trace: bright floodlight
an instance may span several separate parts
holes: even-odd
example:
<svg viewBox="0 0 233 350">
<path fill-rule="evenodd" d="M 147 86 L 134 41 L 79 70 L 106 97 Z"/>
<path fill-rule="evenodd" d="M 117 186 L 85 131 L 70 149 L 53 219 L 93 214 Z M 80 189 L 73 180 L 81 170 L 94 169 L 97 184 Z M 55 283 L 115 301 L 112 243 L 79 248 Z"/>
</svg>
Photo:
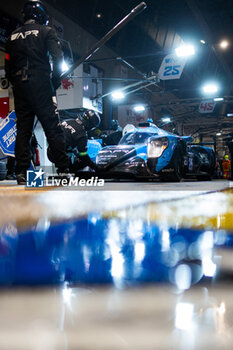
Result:
<svg viewBox="0 0 233 350">
<path fill-rule="evenodd" d="M 62 65 L 62 72 L 66 72 L 69 68 L 66 62 L 64 61 L 66 60 L 63 60 Z"/>
<path fill-rule="evenodd" d="M 135 105 L 137 106 L 133 106 L 135 107 L 133 108 L 135 112 L 141 112 L 145 111 L 145 106 L 143 105 Z"/>
<path fill-rule="evenodd" d="M 115 90 L 117 91 L 113 91 L 111 95 L 113 100 L 120 100 L 124 98 L 125 96 L 123 92 L 119 90 Z"/>
<path fill-rule="evenodd" d="M 221 136 L 222 135 L 221 132 L 216 133 L 216 136 Z"/>
<path fill-rule="evenodd" d="M 161 121 L 167 123 L 171 122 L 171 118 L 169 117 L 164 117 L 160 119 L 163 120 Z"/>
<path fill-rule="evenodd" d="M 193 46 L 194 45 L 183 45 L 175 49 L 176 53 L 177 56 L 180 57 L 185 57 L 190 56 L 195 54 L 195 50 Z"/>
<path fill-rule="evenodd" d="M 215 102 L 219 102 L 224 101 L 224 98 L 222 97 L 217 97 L 219 98 L 214 98 L 214 100 Z"/>
<path fill-rule="evenodd" d="M 207 94 L 212 94 L 217 92 L 218 90 L 218 86 L 214 83 L 210 83 L 205 85 L 204 84 L 203 89 L 202 87 L 204 93 Z"/>
<path fill-rule="evenodd" d="M 224 40 L 219 44 L 222 49 L 226 49 L 229 45 L 229 42 L 225 40 Z"/>
</svg>

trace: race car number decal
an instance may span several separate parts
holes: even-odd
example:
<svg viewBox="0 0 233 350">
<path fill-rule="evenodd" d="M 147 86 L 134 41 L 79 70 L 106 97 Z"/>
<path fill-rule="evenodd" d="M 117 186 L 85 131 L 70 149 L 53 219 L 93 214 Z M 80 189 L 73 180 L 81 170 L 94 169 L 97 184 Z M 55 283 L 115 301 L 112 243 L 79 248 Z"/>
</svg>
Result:
<svg viewBox="0 0 233 350">
<path fill-rule="evenodd" d="M 166 76 L 175 75 L 179 75 L 180 73 L 179 68 L 180 70 L 181 65 L 177 65 L 173 66 L 168 66 L 164 68 L 164 72 L 163 75 Z"/>
</svg>

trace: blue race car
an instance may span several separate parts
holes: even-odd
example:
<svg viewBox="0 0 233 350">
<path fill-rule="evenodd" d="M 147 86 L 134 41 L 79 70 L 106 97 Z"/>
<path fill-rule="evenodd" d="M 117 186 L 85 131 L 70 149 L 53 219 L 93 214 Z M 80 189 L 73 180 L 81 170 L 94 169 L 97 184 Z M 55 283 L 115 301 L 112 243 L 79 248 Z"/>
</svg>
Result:
<svg viewBox="0 0 233 350">
<path fill-rule="evenodd" d="M 153 124 L 148 122 L 139 124 L 139 127 L 135 128 L 124 135 L 118 145 L 103 147 L 98 154 L 96 160 L 100 175 L 106 178 L 115 178 L 126 179 L 124 178 L 151 179 L 156 178 L 169 181 L 179 181 L 183 178 L 196 176 L 196 178 L 204 180 L 211 179 L 214 175 L 216 163 L 215 154 L 212 148 L 198 145 L 191 143 L 192 137 L 180 136 L 176 135 L 159 128 Z"/>
</svg>

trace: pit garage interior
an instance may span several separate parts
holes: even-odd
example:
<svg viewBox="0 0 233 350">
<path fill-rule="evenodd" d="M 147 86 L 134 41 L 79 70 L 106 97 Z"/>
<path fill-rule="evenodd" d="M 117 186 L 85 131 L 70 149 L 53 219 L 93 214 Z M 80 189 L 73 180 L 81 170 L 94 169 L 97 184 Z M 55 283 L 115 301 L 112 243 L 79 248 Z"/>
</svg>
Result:
<svg viewBox="0 0 233 350">
<path fill-rule="evenodd" d="M 0 180 L 0 350 L 57 349 L 144 349 L 233 349 L 233 306 L 232 297 L 233 257 L 233 201 L 232 178 L 224 179 L 220 165 L 226 154 L 232 162 L 228 145 L 233 140 L 233 26 L 233 5 L 231 1 L 207 0 L 146 0 L 147 7 L 130 21 L 96 52 L 75 69 L 57 91 L 58 110 L 62 119 L 89 109 L 97 110 L 101 117 L 100 131 L 109 135 L 112 120 L 117 120 L 123 129 L 128 124 L 136 126 L 150 119 L 158 127 L 181 137 L 192 136 L 192 144 L 208 146 L 214 151 L 220 169 L 214 173 L 212 180 L 200 181 L 193 177 L 179 181 L 107 179 L 103 186 L 72 186 L 68 188 L 52 185 L 36 188 L 18 186 L 15 180 Z M 66 64 L 70 66 L 82 57 L 141 1 L 134 0 L 67 0 L 44 1 L 50 17 L 50 22 L 61 41 Z M 24 1 L 9 0 L 0 3 L 0 73 L 1 77 L 0 104 L 1 126 L 9 112 L 14 110 L 12 88 L 2 88 L 5 83 L 4 61 L 6 39 L 22 20 L 20 14 Z M 193 45 L 195 53 L 182 59 L 182 72 L 174 70 L 174 62 L 161 73 L 161 66 L 166 57 L 175 61 L 175 48 Z M 54 168 L 47 158 L 47 144 L 41 125 L 37 123 L 35 133 L 39 144 L 40 166 Z M 120 100 L 112 99 L 112 91 L 124 92 L 124 98 Z M 8 160 L 2 150 L 0 157 L 4 163 Z M 211 83 L 212 91 L 205 90 L 206 85 Z M 135 111 L 139 105 L 145 107 Z"/>
</svg>

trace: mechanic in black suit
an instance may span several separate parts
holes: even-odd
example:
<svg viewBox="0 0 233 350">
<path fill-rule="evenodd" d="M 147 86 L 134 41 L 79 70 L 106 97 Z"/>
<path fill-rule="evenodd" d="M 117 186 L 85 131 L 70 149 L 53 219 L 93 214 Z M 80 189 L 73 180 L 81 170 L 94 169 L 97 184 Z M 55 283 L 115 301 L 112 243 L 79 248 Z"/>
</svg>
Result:
<svg viewBox="0 0 233 350">
<path fill-rule="evenodd" d="M 61 127 L 54 99 L 55 90 L 60 84 L 61 65 L 63 58 L 62 52 L 59 41 L 54 30 L 48 26 L 48 16 L 42 2 L 38 0 L 30 0 L 25 3 L 22 11 L 24 24 L 13 32 L 7 41 L 6 46 L 5 68 L 6 76 L 13 86 L 14 101 L 17 118 L 17 134 L 15 150 L 16 166 L 16 175 L 18 184 L 26 184 L 26 172 L 30 165 L 31 160 L 30 145 L 35 115 L 37 116 L 44 130 L 49 146 L 54 152 L 54 162 L 57 168 L 58 174 L 69 174 L 69 160 L 65 151 L 65 145 L 64 134 Z M 49 59 L 50 54 L 53 65 L 53 70 L 51 75 L 51 67 Z"/>
<path fill-rule="evenodd" d="M 91 111 L 93 110 L 88 110 L 82 114 L 77 118 L 75 118 L 64 120 L 61 124 L 65 137 L 66 151 L 69 156 L 70 163 L 69 166 L 70 171 L 75 174 L 76 173 L 87 166 L 94 170 L 97 170 L 97 166 L 90 158 L 87 151 L 88 132 L 98 127 L 100 123 L 100 118 L 97 112 Z M 47 153 L 49 160 L 54 163 L 55 154 L 49 146 Z"/>
</svg>

